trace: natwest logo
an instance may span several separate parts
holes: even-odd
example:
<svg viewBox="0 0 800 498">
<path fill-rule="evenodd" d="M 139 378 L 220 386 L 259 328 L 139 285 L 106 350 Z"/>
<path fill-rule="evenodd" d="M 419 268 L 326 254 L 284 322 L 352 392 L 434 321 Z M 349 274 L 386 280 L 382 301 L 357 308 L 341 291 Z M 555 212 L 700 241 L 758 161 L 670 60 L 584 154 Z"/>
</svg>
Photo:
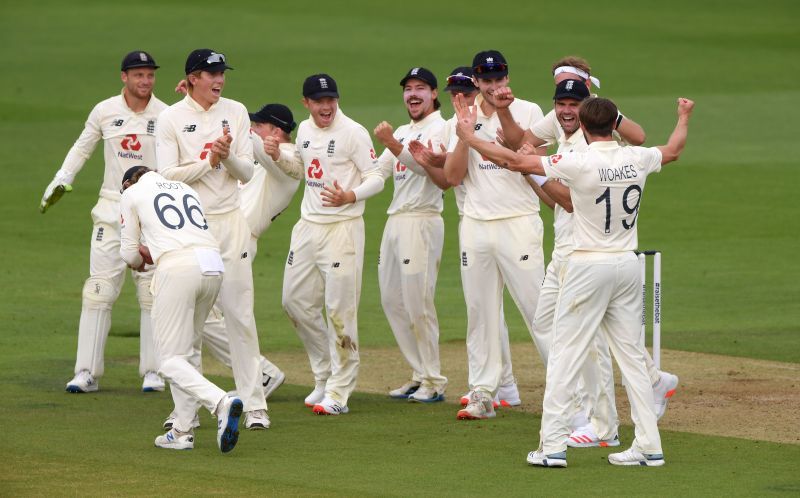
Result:
<svg viewBox="0 0 800 498">
<path fill-rule="evenodd" d="M 309 166 L 307 170 L 307 174 L 309 178 L 318 179 L 322 178 L 323 172 L 320 162 L 317 158 L 313 158 L 311 162 L 311 166 Z"/>
<path fill-rule="evenodd" d="M 124 137 L 121 142 L 121 147 L 125 150 L 139 151 L 141 148 L 141 144 L 138 140 L 137 134 L 129 134 Z"/>
</svg>

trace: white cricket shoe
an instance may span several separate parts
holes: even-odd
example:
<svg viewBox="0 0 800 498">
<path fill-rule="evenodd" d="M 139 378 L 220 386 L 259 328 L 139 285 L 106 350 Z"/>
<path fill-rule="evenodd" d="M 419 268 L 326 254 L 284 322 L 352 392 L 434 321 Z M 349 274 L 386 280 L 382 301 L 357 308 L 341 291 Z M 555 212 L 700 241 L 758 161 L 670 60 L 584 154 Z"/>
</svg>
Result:
<svg viewBox="0 0 800 498">
<path fill-rule="evenodd" d="M 624 466 L 662 466 L 666 463 L 662 454 L 644 454 L 632 447 L 623 452 L 609 454 L 608 458 L 609 464 Z"/>
<path fill-rule="evenodd" d="M 85 393 L 98 391 L 99 387 L 97 382 L 88 370 L 80 370 L 75 376 L 66 386 L 66 391 L 73 393 Z"/>
<path fill-rule="evenodd" d="M 192 433 L 181 433 L 171 429 L 163 435 L 157 436 L 154 443 L 156 447 L 180 450 L 193 449 L 194 445 L 194 437 Z"/>
<path fill-rule="evenodd" d="M 267 399 L 284 383 L 285 379 L 285 375 L 283 372 L 279 372 L 279 374 L 274 377 L 269 376 L 265 373 L 262 373 L 262 383 L 265 399 Z"/>
<path fill-rule="evenodd" d="M 462 420 L 472 420 L 492 418 L 496 416 L 492 399 L 489 393 L 482 391 L 476 390 L 471 392 L 469 403 L 462 409 L 457 412 L 457 419 Z"/>
<path fill-rule="evenodd" d="M 408 401 L 412 402 L 431 403 L 444 401 L 445 398 L 444 393 L 444 389 L 436 389 L 426 386 L 421 386 L 413 393 L 408 396 Z"/>
<path fill-rule="evenodd" d="M 521 405 L 521 401 L 518 388 L 515 382 L 504 386 L 499 386 L 497 393 L 494 399 L 495 407 L 499 406 L 506 407 L 512 407 Z"/>
<path fill-rule="evenodd" d="M 620 445 L 620 443 L 618 435 L 608 439 L 601 439 L 595 432 L 591 425 L 587 425 L 578 428 L 572 432 L 567 441 L 567 446 L 575 448 L 602 447 L 615 447 Z"/>
<path fill-rule="evenodd" d="M 245 421 L 245 427 L 249 430 L 264 430 L 270 428 L 271 423 L 266 410 L 260 409 L 246 412 Z"/>
<path fill-rule="evenodd" d="M 235 446 L 238 441 L 239 433 L 238 426 L 239 420 L 243 410 L 243 402 L 237 397 L 226 396 L 219 404 L 217 411 L 218 422 L 217 441 L 219 449 L 224 453 L 231 451 Z"/>
<path fill-rule="evenodd" d="M 324 397 L 324 399 L 313 407 L 313 412 L 318 415 L 337 415 L 349 413 L 349 409 L 345 404 L 344 406 L 328 397 Z"/>
<path fill-rule="evenodd" d="M 177 415 L 173 410 L 167 418 L 163 424 L 163 428 L 166 430 L 171 430 L 177 418 Z M 200 426 L 199 414 L 196 413 L 192 421 L 191 426 L 192 431 Z"/>
<path fill-rule="evenodd" d="M 661 371 L 659 380 L 653 387 L 655 402 L 655 409 L 658 420 L 665 414 L 669 400 L 675 394 L 679 381 L 678 377 L 670 373 Z"/>
<path fill-rule="evenodd" d="M 305 398 L 304 403 L 307 407 L 313 408 L 315 405 L 320 403 L 324 399 L 325 391 L 325 382 L 321 383 L 318 383 L 313 391 Z"/>
<path fill-rule="evenodd" d="M 409 381 L 400 387 L 389 392 L 389 397 L 397 399 L 406 399 L 413 394 L 420 388 L 421 384 L 418 382 L 413 381 Z"/>
<path fill-rule="evenodd" d="M 528 453 L 527 462 L 529 465 L 546 467 L 560 467 L 562 468 L 567 467 L 566 452 L 567 451 L 546 455 L 540 450 L 536 450 Z"/>
<path fill-rule="evenodd" d="M 165 388 L 165 382 L 156 372 L 152 371 L 147 371 L 143 377 L 142 392 L 163 392 Z"/>
</svg>

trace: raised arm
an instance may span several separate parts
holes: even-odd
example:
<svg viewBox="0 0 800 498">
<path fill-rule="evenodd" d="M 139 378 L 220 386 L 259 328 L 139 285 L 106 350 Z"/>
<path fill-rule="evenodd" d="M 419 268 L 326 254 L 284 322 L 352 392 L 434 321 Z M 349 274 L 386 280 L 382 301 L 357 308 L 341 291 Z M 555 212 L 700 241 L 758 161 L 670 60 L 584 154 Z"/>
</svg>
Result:
<svg viewBox="0 0 800 498">
<path fill-rule="evenodd" d="M 646 139 L 646 135 L 644 129 L 637 123 L 626 116 L 624 116 L 620 113 L 617 119 L 616 126 L 616 130 L 624 141 L 632 145 L 642 145 Z"/>
<path fill-rule="evenodd" d="M 661 164 L 663 165 L 677 160 L 682 152 L 686 142 L 688 130 L 688 123 L 694 106 L 694 102 L 688 99 L 682 98 L 678 98 L 678 117 L 676 125 L 666 145 L 656 147 L 661 151 L 662 157 Z"/>
</svg>

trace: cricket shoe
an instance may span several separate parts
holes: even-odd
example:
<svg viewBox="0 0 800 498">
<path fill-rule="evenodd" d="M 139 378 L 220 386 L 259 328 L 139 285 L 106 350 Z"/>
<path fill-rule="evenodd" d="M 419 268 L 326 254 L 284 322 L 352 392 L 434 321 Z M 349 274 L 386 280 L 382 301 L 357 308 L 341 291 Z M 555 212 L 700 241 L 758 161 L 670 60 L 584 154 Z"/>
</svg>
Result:
<svg viewBox="0 0 800 498">
<path fill-rule="evenodd" d="M 176 430 L 170 429 L 163 435 L 157 436 L 154 443 L 156 447 L 179 450 L 193 449 L 194 445 L 194 437 L 192 433 L 181 433 Z"/>
<path fill-rule="evenodd" d="M 266 410 L 260 409 L 262 410 L 255 410 L 246 412 L 245 421 L 245 427 L 249 430 L 264 430 L 270 428 L 271 423 Z"/>
<path fill-rule="evenodd" d="M 318 383 L 313 391 L 305 398 L 304 403 L 307 407 L 313 407 L 318 404 L 324 399 L 325 389 L 325 382 L 321 383 Z"/>
<path fill-rule="evenodd" d="M 655 402 L 655 409 L 658 420 L 665 414 L 669 400 L 675 394 L 679 381 L 678 377 L 670 373 L 661 371 L 659 380 L 653 387 Z"/>
<path fill-rule="evenodd" d="M 232 451 L 238 441 L 239 434 L 238 425 L 243 409 L 243 403 L 239 398 L 226 396 L 220 403 L 217 409 L 218 425 L 217 438 L 218 448 L 224 453 Z"/>
<path fill-rule="evenodd" d="M 313 407 L 313 412 L 318 415 L 337 415 L 349 413 L 349 409 L 345 404 L 344 406 L 330 398 L 326 396 L 322 401 Z"/>
<path fill-rule="evenodd" d="M 97 382 L 88 370 L 80 370 L 75 376 L 66 386 L 66 391 L 73 393 L 85 393 L 98 391 L 99 387 Z"/>
<path fill-rule="evenodd" d="M 167 418 L 163 424 L 163 428 L 166 430 L 172 429 L 177 418 L 177 415 L 173 410 Z M 199 414 L 196 413 L 192 421 L 191 425 L 191 429 L 195 429 L 201 426 L 200 425 Z"/>
<path fill-rule="evenodd" d="M 474 391 L 471 390 L 465 394 L 461 396 L 459 402 L 461 406 L 467 406 Z M 500 407 L 500 403 L 496 400 L 497 399 L 493 400 L 493 407 L 496 408 Z"/>
<path fill-rule="evenodd" d="M 528 453 L 527 462 L 529 465 L 546 467 L 559 467 L 563 468 L 567 467 L 566 451 L 545 455 L 542 450 L 537 450 Z"/>
<path fill-rule="evenodd" d="M 521 401 L 518 389 L 516 383 L 512 383 L 504 386 L 499 386 L 498 390 L 494 399 L 495 407 L 501 406 L 504 407 L 512 407 L 521 405 Z"/>
<path fill-rule="evenodd" d="M 409 381 L 400 387 L 389 392 L 389 397 L 396 399 L 406 399 L 413 394 L 420 388 L 421 384 L 418 382 L 413 381 Z"/>
<path fill-rule="evenodd" d="M 412 402 L 431 403 L 444 401 L 445 397 L 443 393 L 444 389 L 434 389 L 426 386 L 422 386 L 413 393 L 408 396 L 408 401 Z"/>
<path fill-rule="evenodd" d="M 608 459 L 609 463 L 613 465 L 626 466 L 662 466 L 666 463 L 662 454 L 644 454 L 632 447 L 623 452 L 609 454 Z"/>
<path fill-rule="evenodd" d="M 470 399 L 467 406 L 457 412 L 457 419 L 462 420 L 474 420 L 492 418 L 496 416 L 491 396 L 487 392 L 475 390 L 471 392 Z"/>
<path fill-rule="evenodd" d="M 143 380 L 142 389 L 143 392 L 163 392 L 165 388 L 165 382 L 155 371 L 149 371 L 145 373 Z"/>
<path fill-rule="evenodd" d="M 578 428 L 572 432 L 567 441 L 567 446 L 575 448 L 604 447 L 614 447 L 619 446 L 620 443 L 618 435 L 608 439 L 600 439 L 591 425 L 586 425 Z"/>
<path fill-rule="evenodd" d="M 268 399 L 273 393 L 276 390 L 284 383 L 285 379 L 285 375 L 283 372 L 279 372 L 274 378 L 270 376 L 265 373 L 262 373 L 262 383 L 265 399 Z"/>
</svg>

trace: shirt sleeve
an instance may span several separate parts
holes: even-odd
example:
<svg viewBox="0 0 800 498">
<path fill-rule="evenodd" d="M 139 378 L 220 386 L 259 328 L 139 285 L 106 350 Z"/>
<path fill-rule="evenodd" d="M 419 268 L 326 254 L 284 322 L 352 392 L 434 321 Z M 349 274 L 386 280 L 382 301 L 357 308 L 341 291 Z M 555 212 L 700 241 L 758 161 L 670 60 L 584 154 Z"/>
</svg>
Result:
<svg viewBox="0 0 800 498">
<path fill-rule="evenodd" d="M 132 204 L 132 194 L 128 192 L 122 194 L 120 205 L 120 255 L 125 262 L 132 267 L 137 268 L 141 265 L 143 260 L 138 249 L 141 236 L 140 222 L 134 206 Z"/>
<path fill-rule="evenodd" d="M 566 154 L 567 155 L 558 154 L 547 156 L 542 156 L 541 160 L 547 177 L 566 180 L 568 182 L 580 175 L 580 162 L 579 158 L 580 154 L 576 153 Z"/>
<path fill-rule="evenodd" d="M 77 174 L 82 168 L 94 151 L 97 145 L 102 138 L 101 122 L 102 116 L 101 104 L 97 104 L 92 110 L 88 117 L 82 132 L 69 151 L 55 177 L 67 184 L 71 184 Z"/>
<path fill-rule="evenodd" d="M 639 147 L 641 154 L 641 162 L 643 166 L 648 174 L 660 172 L 662 164 L 662 152 L 656 147 Z"/>
<path fill-rule="evenodd" d="M 392 176 L 393 169 L 396 159 L 388 148 L 383 151 L 383 152 L 378 159 L 378 165 L 382 179 L 385 180 Z"/>
<path fill-rule="evenodd" d="M 548 114 L 541 119 L 535 122 L 531 128 L 531 132 L 540 139 L 550 143 L 555 143 L 559 137 L 559 125 L 554 110 L 551 110 Z"/>
</svg>

